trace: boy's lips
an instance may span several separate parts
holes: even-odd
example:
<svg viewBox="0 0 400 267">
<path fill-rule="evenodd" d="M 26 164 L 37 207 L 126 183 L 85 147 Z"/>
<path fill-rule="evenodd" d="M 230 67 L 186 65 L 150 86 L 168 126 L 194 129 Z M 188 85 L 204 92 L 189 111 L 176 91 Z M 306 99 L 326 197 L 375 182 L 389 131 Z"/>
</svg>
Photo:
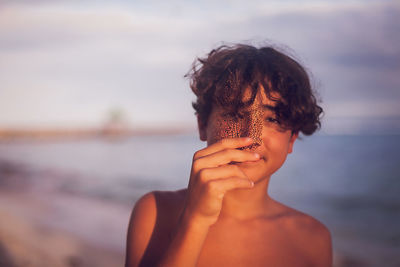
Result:
<svg viewBox="0 0 400 267">
<path fill-rule="evenodd" d="M 231 164 L 253 164 L 258 163 L 262 160 L 266 161 L 265 160 L 265 157 L 261 156 L 258 160 L 252 161 L 247 161 L 241 162 L 233 161 L 229 163 Z"/>
</svg>

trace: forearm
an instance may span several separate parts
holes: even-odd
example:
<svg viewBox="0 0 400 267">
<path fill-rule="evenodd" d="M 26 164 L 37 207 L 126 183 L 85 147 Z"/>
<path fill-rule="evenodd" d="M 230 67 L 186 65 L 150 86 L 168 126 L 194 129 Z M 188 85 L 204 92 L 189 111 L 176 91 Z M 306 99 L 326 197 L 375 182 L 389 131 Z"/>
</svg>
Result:
<svg viewBox="0 0 400 267">
<path fill-rule="evenodd" d="M 160 262 L 159 267 L 192 267 L 196 266 L 197 261 L 210 227 L 206 224 L 199 223 L 198 221 L 191 219 L 182 219 L 179 224 L 177 228 L 169 246 Z"/>
</svg>

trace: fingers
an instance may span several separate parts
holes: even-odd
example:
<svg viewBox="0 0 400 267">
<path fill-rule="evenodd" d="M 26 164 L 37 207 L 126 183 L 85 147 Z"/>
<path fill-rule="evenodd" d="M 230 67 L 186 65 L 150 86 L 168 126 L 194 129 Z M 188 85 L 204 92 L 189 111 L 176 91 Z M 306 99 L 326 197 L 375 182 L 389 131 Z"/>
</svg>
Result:
<svg viewBox="0 0 400 267">
<path fill-rule="evenodd" d="M 225 165 L 218 167 L 201 169 L 198 174 L 198 179 L 200 183 L 206 183 L 212 180 L 222 179 L 232 177 L 236 177 L 249 180 L 248 179 L 247 177 L 239 167 L 235 165 Z"/>
<path fill-rule="evenodd" d="M 214 223 L 218 218 L 222 205 L 222 200 L 226 192 L 233 189 L 249 189 L 255 185 L 245 174 L 240 167 L 234 164 L 227 164 L 233 161 L 239 162 L 250 161 L 255 161 L 260 159 L 260 155 L 248 151 L 238 150 L 237 148 L 249 146 L 254 142 L 249 138 L 231 138 L 224 139 L 206 148 L 195 153 L 193 160 L 191 173 L 188 188 L 188 192 L 185 208 L 187 214 L 200 218 L 208 218 Z"/>
<path fill-rule="evenodd" d="M 250 145 L 254 142 L 251 138 L 245 137 L 243 138 L 233 138 L 223 139 L 216 143 L 206 148 L 195 153 L 192 164 L 191 177 L 189 181 L 189 188 L 200 186 L 201 187 L 205 185 L 208 181 L 226 179 L 230 177 L 235 177 L 238 179 L 243 179 L 246 181 L 250 181 L 237 165 L 230 165 L 229 162 L 235 162 L 256 161 L 260 159 L 260 155 L 256 153 L 236 149 Z"/>
<path fill-rule="evenodd" d="M 257 153 L 246 151 L 234 149 L 224 149 L 224 150 L 216 152 L 205 157 L 199 158 L 194 160 L 193 165 L 194 170 L 200 170 L 204 168 L 211 168 L 216 167 L 227 164 L 234 161 L 235 162 L 256 161 L 260 159 L 260 155 Z"/>
<path fill-rule="evenodd" d="M 225 149 L 234 149 L 247 146 L 252 144 L 254 142 L 251 138 L 247 137 L 243 137 L 245 138 L 231 138 L 223 139 L 211 145 L 210 146 L 196 152 L 193 159 L 197 159 L 214 153 Z"/>
</svg>

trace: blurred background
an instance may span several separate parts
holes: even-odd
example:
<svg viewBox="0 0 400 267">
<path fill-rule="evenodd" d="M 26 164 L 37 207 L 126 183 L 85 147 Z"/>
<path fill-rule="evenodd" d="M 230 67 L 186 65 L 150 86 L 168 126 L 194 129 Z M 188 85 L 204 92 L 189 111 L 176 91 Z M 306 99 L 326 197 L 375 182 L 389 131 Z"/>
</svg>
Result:
<svg viewBox="0 0 400 267">
<path fill-rule="evenodd" d="M 196 57 L 201 57 L 222 43 L 274 44 L 299 60 L 309 70 L 325 111 L 322 129 L 318 134 L 298 141 L 286 164 L 272 179 L 270 192 L 276 199 L 312 215 L 327 225 L 333 236 L 335 266 L 400 266 L 400 187 L 400 2 L 371 0 L 359 1 L 260 1 L 223 0 L 217 1 L 141 1 L 67 1 L 63 0 L 15 1 L 0 0 L 0 266 L 123 266 L 126 232 L 131 208 L 140 196 L 151 190 L 175 190 L 186 186 L 193 153 L 206 145 L 198 140 L 195 117 L 191 105 L 194 98 L 184 77 Z"/>
</svg>

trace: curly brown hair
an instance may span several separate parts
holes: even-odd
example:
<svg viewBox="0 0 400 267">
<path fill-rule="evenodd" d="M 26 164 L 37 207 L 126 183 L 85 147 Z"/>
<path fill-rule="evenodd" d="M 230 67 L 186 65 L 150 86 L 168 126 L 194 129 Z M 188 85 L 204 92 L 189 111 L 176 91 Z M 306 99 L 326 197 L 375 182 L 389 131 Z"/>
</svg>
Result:
<svg viewBox="0 0 400 267">
<path fill-rule="evenodd" d="M 234 113 L 238 113 L 239 109 L 249 106 L 253 103 L 261 85 L 269 99 L 276 102 L 274 109 L 277 119 L 282 126 L 296 133 L 301 132 L 305 135 L 311 135 L 321 126 L 320 119 L 323 109 L 317 104 L 317 100 L 312 90 L 309 77 L 306 71 L 297 61 L 269 46 L 257 48 L 251 45 L 238 44 L 230 46 L 223 45 L 213 50 L 204 58 L 197 58 L 194 62 L 191 69 L 185 76 L 190 78 L 190 86 L 197 98 L 192 104 L 202 125 L 206 125 L 213 106 L 217 105 L 229 109 Z M 251 88 L 252 95 L 249 101 L 243 102 L 246 88 Z M 273 97 L 277 92 L 280 98 Z"/>
</svg>

